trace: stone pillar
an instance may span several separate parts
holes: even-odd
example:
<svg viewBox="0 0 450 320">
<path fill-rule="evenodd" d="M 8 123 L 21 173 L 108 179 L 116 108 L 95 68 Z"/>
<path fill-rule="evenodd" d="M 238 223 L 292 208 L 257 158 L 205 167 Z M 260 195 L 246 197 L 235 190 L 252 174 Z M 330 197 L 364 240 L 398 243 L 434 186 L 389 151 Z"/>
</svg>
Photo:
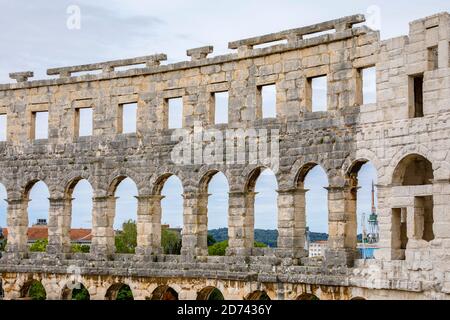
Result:
<svg viewBox="0 0 450 320">
<path fill-rule="evenodd" d="M 48 238 L 47 252 L 52 254 L 65 253 L 71 253 L 71 245 L 70 232 L 71 220 L 72 198 L 49 198 L 49 204 L 50 202 L 49 211 Z"/>
<path fill-rule="evenodd" d="M 161 200 L 165 197 L 160 195 L 146 195 L 144 196 L 137 196 L 138 201 L 137 218 L 137 243 L 136 254 L 146 255 L 159 254 L 162 252 L 161 245 Z"/>
<path fill-rule="evenodd" d="M 205 204 L 207 204 L 207 194 L 198 194 L 195 192 L 185 192 L 183 195 L 183 220 L 182 245 L 181 254 L 188 259 L 192 259 L 198 256 L 207 256 L 207 221 L 206 210 L 204 210 Z"/>
<path fill-rule="evenodd" d="M 7 219 L 8 237 L 6 251 L 12 254 L 25 254 L 28 250 L 27 239 L 28 223 L 28 217 L 27 208 L 29 200 L 21 198 L 14 199 L 10 198 L 6 200 L 8 204 L 7 209 Z"/>
<path fill-rule="evenodd" d="M 92 238 L 91 253 L 95 255 L 104 257 L 113 254 L 115 251 L 115 238 L 113 226 L 115 211 L 115 206 L 116 198 L 113 196 L 106 196 L 102 197 L 93 197 L 93 209 L 92 232 Z"/>
<path fill-rule="evenodd" d="M 375 250 L 374 255 L 377 260 L 391 260 L 393 253 L 393 248 L 392 243 L 394 234 L 393 233 L 393 223 L 392 210 L 390 201 L 391 195 L 391 187 L 389 186 L 377 185 L 377 192 L 378 206 L 377 210 L 379 227 L 379 240 L 378 245 L 379 249 Z"/>
<path fill-rule="evenodd" d="M 305 206 L 305 195 L 307 190 L 298 188 L 296 189 L 278 190 L 278 232 L 277 251 L 284 256 L 299 257 L 303 257 L 308 256 L 308 252 L 305 249 L 306 221 Z"/>
<path fill-rule="evenodd" d="M 228 228 L 229 246 L 227 250 L 227 255 L 251 255 L 251 252 L 254 245 L 254 201 L 256 193 L 254 192 L 238 192 L 229 192 L 229 209 Z"/>
<path fill-rule="evenodd" d="M 433 225 L 433 231 L 436 239 L 450 239 L 450 215 L 448 214 L 450 211 L 450 205 L 449 201 L 450 197 L 450 183 L 448 179 L 441 180 L 433 180 L 433 216 L 434 220 Z M 448 245 L 450 248 L 450 243 Z"/>
<path fill-rule="evenodd" d="M 355 190 L 347 186 L 343 187 L 339 186 L 331 186 L 327 188 L 328 192 L 328 206 L 329 212 L 328 216 L 329 226 L 329 232 L 328 247 L 325 253 L 325 266 L 352 266 L 356 255 L 357 235 L 356 212 L 356 199 Z"/>
<path fill-rule="evenodd" d="M 440 16 L 439 32 L 438 53 L 438 68 L 449 68 L 450 58 L 450 18 L 448 15 Z"/>
</svg>

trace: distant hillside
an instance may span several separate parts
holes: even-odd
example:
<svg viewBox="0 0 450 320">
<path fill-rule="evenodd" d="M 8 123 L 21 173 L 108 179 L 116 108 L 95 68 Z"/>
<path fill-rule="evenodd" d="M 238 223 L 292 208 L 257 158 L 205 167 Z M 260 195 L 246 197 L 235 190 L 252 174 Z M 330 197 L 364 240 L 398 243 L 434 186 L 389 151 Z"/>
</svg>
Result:
<svg viewBox="0 0 450 320">
<path fill-rule="evenodd" d="M 271 230 L 255 229 L 255 241 L 264 243 L 270 247 L 277 247 L 277 240 L 278 234 L 277 230 Z M 219 229 L 213 229 L 208 231 L 208 235 L 209 234 L 214 237 L 217 242 L 222 242 L 220 241 L 228 240 L 228 228 L 221 228 Z M 310 232 L 310 238 L 312 242 L 316 241 L 327 240 L 329 235 L 325 233 L 318 233 Z"/>
</svg>

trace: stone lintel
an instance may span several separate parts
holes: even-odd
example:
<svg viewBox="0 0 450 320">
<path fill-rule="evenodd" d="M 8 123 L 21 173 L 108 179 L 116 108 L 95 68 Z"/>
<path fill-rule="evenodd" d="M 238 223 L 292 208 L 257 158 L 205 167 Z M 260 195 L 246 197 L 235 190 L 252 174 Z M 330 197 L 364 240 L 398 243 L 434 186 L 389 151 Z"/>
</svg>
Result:
<svg viewBox="0 0 450 320">
<path fill-rule="evenodd" d="M 131 66 L 141 64 L 146 64 L 147 67 L 160 65 L 160 61 L 167 60 L 167 54 L 156 54 L 154 55 L 144 56 L 127 59 L 116 60 L 97 63 L 73 66 L 54 68 L 47 70 L 47 75 L 58 75 L 61 77 L 70 77 L 72 73 L 81 72 L 102 70 L 104 72 L 110 72 L 114 71 L 114 67 L 118 67 Z"/>
<path fill-rule="evenodd" d="M 209 54 L 213 52 L 213 46 L 204 46 L 198 48 L 188 49 L 186 52 L 187 56 L 191 57 L 191 61 L 197 61 L 203 59 L 205 59 L 208 55 Z"/>
<path fill-rule="evenodd" d="M 291 40 L 296 37 L 301 38 L 305 35 L 335 29 L 339 32 L 352 27 L 355 24 L 365 22 L 365 16 L 361 14 L 356 15 L 353 15 L 312 25 L 283 31 L 250 38 L 229 42 L 228 47 L 230 49 L 237 49 L 244 46 L 249 47 L 266 43 L 283 40 Z"/>
<path fill-rule="evenodd" d="M 25 82 L 29 80 L 27 79 L 34 76 L 34 72 L 32 71 L 25 71 L 23 72 L 17 72 L 9 73 L 9 77 L 12 79 L 16 80 L 18 82 Z"/>
</svg>

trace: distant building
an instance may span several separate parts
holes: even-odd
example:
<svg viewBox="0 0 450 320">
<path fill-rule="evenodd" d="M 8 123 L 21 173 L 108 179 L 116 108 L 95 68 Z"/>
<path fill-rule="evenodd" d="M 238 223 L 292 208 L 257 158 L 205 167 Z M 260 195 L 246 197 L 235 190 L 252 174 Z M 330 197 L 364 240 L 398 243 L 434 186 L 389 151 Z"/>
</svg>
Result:
<svg viewBox="0 0 450 320">
<path fill-rule="evenodd" d="M 309 243 L 309 257 L 323 257 L 325 253 L 325 251 L 327 247 L 327 241 L 315 241 L 317 242 L 313 242 Z"/>
<path fill-rule="evenodd" d="M 161 226 L 161 230 L 166 229 L 170 231 L 171 231 L 178 233 L 181 237 L 182 228 L 171 228 L 169 224 L 162 224 Z"/>
<path fill-rule="evenodd" d="M 28 244 L 32 244 L 39 240 L 48 239 L 48 228 L 46 219 L 38 219 L 36 223 L 31 227 L 29 227 L 27 232 L 28 240 Z M 70 229 L 70 235 L 71 243 L 73 244 L 90 245 L 92 238 L 92 233 L 91 229 L 85 229 L 79 228 L 81 229 Z M 8 233 L 7 228 L 3 228 L 0 233 L 3 233 L 5 239 L 7 239 Z"/>
</svg>

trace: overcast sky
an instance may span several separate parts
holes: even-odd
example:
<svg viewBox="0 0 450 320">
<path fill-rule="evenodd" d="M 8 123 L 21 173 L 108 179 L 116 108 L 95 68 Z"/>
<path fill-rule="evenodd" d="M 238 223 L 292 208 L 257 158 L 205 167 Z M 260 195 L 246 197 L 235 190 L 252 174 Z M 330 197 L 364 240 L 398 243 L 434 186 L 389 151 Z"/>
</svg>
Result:
<svg viewBox="0 0 450 320">
<path fill-rule="evenodd" d="M 35 79 L 44 78 L 47 68 L 127 58 L 157 53 L 167 53 L 169 63 L 186 60 L 185 49 L 207 45 L 214 45 L 214 55 L 230 52 L 226 47 L 229 41 L 302 26 L 357 13 L 369 14 L 369 24 L 379 27 L 383 39 L 407 34 L 409 21 L 442 11 L 450 11 L 450 0 L 409 1 L 405 0 L 389 1 L 361 0 L 337 1 L 311 0 L 303 1 L 284 0 L 272 1 L 255 0 L 241 1 L 172 1 L 102 0 L 90 1 L 42 0 L 38 1 L 20 0 L 0 0 L 0 44 L 0 83 L 9 83 L 8 72 L 30 70 L 35 72 Z M 325 178 L 318 167 L 308 178 L 308 221 L 313 231 L 327 232 Z M 257 186 L 256 215 L 256 228 L 276 228 L 276 183 L 271 175 L 263 175 Z M 227 189 L 226 178 L 218 176 L 210 186 L 214 194 L 210 199 L 210 228 L 226 227 Z M 182 213 L 181 187 L 175 178 L 170 180 L 164 190 L 167 197 L 163 202 L 163 221 L 175 226 L 182 226 Z M 89 200 L 90 190 L 88 184 L 80 184 L 75 193 L 73 225 L 77 227 L 90 227 L 91 217 Z M 119 189 L 117 228 L 126 219 L 135 217 L 135 189 L 132 182 L 126 181 Z M 46 217 L 47 204 L 45 186 L 41 184 L 33 188 L 29 211 L 31 224 L 38 218 Z M 377 176 L 369 165 L 361 173 L 361 185 L 358 212 L 370 213 L 370 183 Z M 6 225 L 6 202 L 0 205 L 0 225 Z M 77 9 L 80 11 L 80 25 L 74 20 Z M 0 190 L 0 197 L 5 198 L 5 192 Z"/>
</svg>

